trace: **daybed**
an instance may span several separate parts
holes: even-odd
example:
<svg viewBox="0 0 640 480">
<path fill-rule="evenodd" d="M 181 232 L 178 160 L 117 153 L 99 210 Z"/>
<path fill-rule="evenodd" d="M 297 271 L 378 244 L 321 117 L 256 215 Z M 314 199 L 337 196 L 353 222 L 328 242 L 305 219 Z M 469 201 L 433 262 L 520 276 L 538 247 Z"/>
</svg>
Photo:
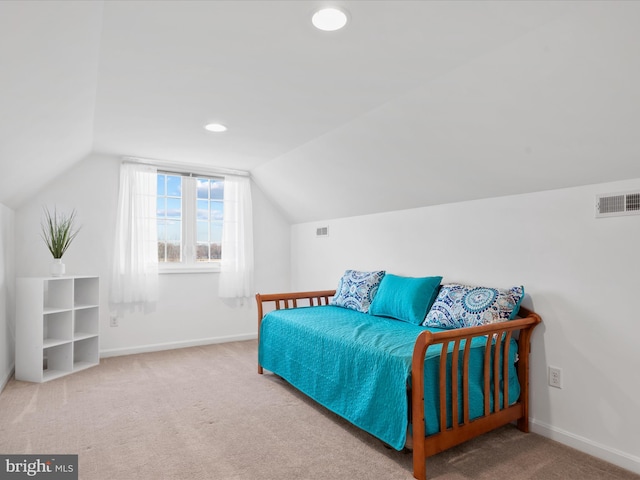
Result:
<svg viewBox="0 0 640 480">
<path fill-rule="evenodd" d="M 519 306 L 524 290 L 511 315 L 494 323 L 458 328 L 437 328 L 422 325 L 426 312 L 419 309 L 427 305 L 427 319 L 439 316 L 438 305 L 445 309 L 452 307 L 451 298 L 462 291 L 439 285 L 441 277 L 425 277 L 437 280 L 437 288 L 420 307 L 407 310 L 402 302 L 407 296 L 424 294 L 424 289 L 415 290 L 404 278 L 382 273 L 382 283 L 364 293 L 370 301 L 364 312 L 344 301 L 345 277 L 352 271 L 347 271 L 336 290 L 257 295 L 259 344 L 258 373 L 262 374 L 264 368 L 278 375 L 319 403 L 398 450 L 408 448 L 413 450 L 413 476 L 420 480 L 426 480 L 426 458 L 498 427 L 515 421 L 519 430 L 528 431 L 529 367 L 530 340 L 533 329 L 540 321 L 538 314 Z M 374 301 L 378 287 L 387 308 L 368 308 Z M 386 279 L 397 288 L 384 290 Z M 457 381 L 452 381 L 452 372 L 456 372 Z M 437 302 L 444 293 L 443 302 Z"/>
</svg>

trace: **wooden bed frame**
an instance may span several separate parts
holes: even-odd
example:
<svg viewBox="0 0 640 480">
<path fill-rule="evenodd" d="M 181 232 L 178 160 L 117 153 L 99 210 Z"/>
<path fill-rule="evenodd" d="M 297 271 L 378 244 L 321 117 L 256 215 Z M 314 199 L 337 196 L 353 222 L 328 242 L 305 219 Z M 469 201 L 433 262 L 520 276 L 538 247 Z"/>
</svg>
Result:
<svg viewBox="0 0 640 480">
<path fill-rule="evenodd" d="M 457 329 L 435 333 L 425 331 L 419 335 L 414 345 L 411 374 L 410 413 L 410 422 L 413 427 L 413 434 L 408 432 L 406 447 L 413 450 L 413 476 L 419 480 L 426 480 L 426 458 L 494 429 L 515 421 L 522 432 L 529 432 L 529 360 L 531 336 L 534 328 L 542 320 L 537 314 L 521 306 L 518 319 L 483 326 Z M 425 437 L 424 402 L 424 368 L 426 351 L 432 345 L 442 344 L 439 377 L 440 431 Z M 469 381 L 468 362 L 472 338 L 487 336 L 484 360 L 484 415 L 473 420 L 469 418 Z M 260 324 L 265 313 L 264 305 L 273 302 L 275 310 L 307 306 L 328 305 L 336 290 L 317 291 L 256 295 L 258 311 L 258 336 L 260 331 Z M 518 360 L 517 369 L 520 386 L 520 397 L 514 404 L 503 406 L 499 400 L 501 392 L 504 399 L 509 399 L 508 382 L 503 382 L 502 392 L 498 381 L 491 388 L 490 375 L 491 345 L 495 338 L 496 346 L 493 353 L 493 378 L 500 378 L 500 352 L 508 359 L 511 337 L 518 339 Z M 462 371 L 462 390 L 458 390 L 458 382 L 451 382 L 451 404 L 446 403 L 446 383 L 452 372 Z M 451 368 L 447 370 L 446 353 L 452 341 L 454 351 L 459 351 L 461 341 L 465 342 L 462 357 L 462 365 L 459 365 L 459 355 L 452 355 Z M 459 417 L 459 396 L 462 397 L 462 421 L 447 428 L 447 412 L 455 419 Z M 503 362 L 503 378 L 507 378 L 508 362 Z M 258 365 L 258 374 L 264 373 L 262 366 Z M 494 400 L 492 409 L 490 402 L 492 395 Z"/>
</svg>

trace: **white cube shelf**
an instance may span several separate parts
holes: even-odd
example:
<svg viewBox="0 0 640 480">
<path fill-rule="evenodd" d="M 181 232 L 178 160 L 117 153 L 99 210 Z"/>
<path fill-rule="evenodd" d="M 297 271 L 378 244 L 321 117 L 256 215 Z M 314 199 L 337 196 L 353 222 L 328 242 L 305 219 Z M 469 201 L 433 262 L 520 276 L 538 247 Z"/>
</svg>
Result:
<svg viewBox="0 0 640 480">
<path fill-rule="evenodd" d="M 58 277 L 17 278 L 16 313 L 16 356 L 15 375 L 17 380 L 36 382 L 44 382 L 88 368 L 99 364 L 99 277 L 64 276 Z"/>
</svg>

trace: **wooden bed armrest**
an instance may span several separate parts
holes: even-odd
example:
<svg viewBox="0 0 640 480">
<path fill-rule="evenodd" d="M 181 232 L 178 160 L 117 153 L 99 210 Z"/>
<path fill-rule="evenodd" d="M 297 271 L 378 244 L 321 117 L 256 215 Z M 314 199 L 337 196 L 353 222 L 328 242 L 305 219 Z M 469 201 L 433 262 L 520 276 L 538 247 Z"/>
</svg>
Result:
<svg viewBox="0 0 640 480">
<path fill-rule="evenodd" d="M 329 299 L 335 295 L 335 290 L 322 290 L 320 291 L 292 292 L 268 294 L 263 294 L 257 293 L 255 297 L 256 299 L 258 311 L 258 341 L 260 334 L 260 327 L 262 319 L 265 315 L 264 308 L 264 304 L 274 303 L 276 310 L 293 308 L 305 306 L 329 305 Z M 263 369 L 260 364 L 258 366 L 258 373 L 262 375 Z"/>
<path fill-rule="evenodd" d="M 258 316 L 259 324 L 264 315 L 263 304 L 273 302 L 276 310 L 282 309 L 295 308 L 301 306 L 328 305 L 330 297 L 334 296 L 336 290 L 323 290 L 321 291 L 294 292 L 267 294 L 257 293 L 255 297 L 258 305 Z M 298 301 L 302 301 L 299 305 Z"/>
<path fill-rule="evenodd" d="M 414 346 L 411 375 L 412 395 L 411 412 L 413 433 L 412 437 L 414 478 L 426 480 L 426 458 L 511 421 L 517 421 L 518 429 L 528 432 L 529 366 L 530 340 L 534 327 L 542 321 L 537 314 L 525 308 L 521 308 L 517 319 L 482 326 L 456 329 L 435 333 L 426 330 L 419 335 Z M 429 346 L 441 344 L 439 381 L 440 431 L 425 438 L 424 381 L 425 356 Z M 469 408 L 469 374 L 468 367 L 471 343 L 474 338 L 486 337 L 484 360 L 484 415 L 480 418 L 470 421 Z M 520 384 L 520 397 L 516 403 L 509 405 L 509 381 L 499 382 L 494 380 L 493 389 L 489 378 L 508 378 L 510 339 L 518 334 L 518 377 Z M 459 354 L 451 354 L 451 366 L 447 369 L 447 356 L 449 345 L 453 341 L 453 352 L 461 352 L 461 341 L 464 341 L 462 360 L 462 392 L 458 387 L 458 382 L 452 380 L 459 371 Z M 446 402 L 447 377 L 451 377 L 451 403 Z M 462 422 L 458 423 L 460 395 L 462 398 Z M 447 428 L 447 409 L 451 412 L 452 426 Z M 499 372 L 501 355 L 503 372 Z M 490 348 L 495 340 L 493 355 Z M 489 403 L 493 397 L 493 409 Z M 501 392 L 503 401 L 501 406 L 500 397 Z M 489 371 L 493 362 L 493 372 Z"/>
</svg>

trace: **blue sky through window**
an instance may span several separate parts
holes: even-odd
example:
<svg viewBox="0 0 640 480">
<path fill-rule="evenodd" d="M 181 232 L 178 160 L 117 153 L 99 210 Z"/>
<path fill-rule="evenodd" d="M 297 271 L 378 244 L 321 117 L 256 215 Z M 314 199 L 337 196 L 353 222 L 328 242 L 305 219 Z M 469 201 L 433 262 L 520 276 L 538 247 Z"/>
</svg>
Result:
<svg viewBox="0 0 640 480">
<path fill-rule="evenodd" d="M 207 178 L 203 177 L 193 178 L 163 173 L 159 173 L 157 177 L 157 217 L 158 239 L 158 254 L 160 262 L 182 262 L 182 258 L 184 245 L 183 232 L 185 228 L 190 232 L 194 229 L 194 233 L 187 233 L 187 241 L 190 237 L 195 244 L 195 260 L 200 262 L 220 259 L 221 250 L 224 186 L 224 178 Z M 184 216 L 182 210 L 186 207 L 184 195 L 185 182 L 194 182 L 196 199 L 195 226 L 183 225 Z M 193 192 L 191 183 L 187 191 Z"/>
<path fill-rule="evenodd" d="M 182 177 L 178 175 L 157 174 L 157 211 L 158 249 L 159 261 L 166 261 L 179 262 L 181 259 L 182 245 Z"/>
<path fill-rule="evenodd" d="M 221 179 L 207 178 L 197 178 L 196 188 L 197 192 L 196 228 L 197 260 L 201 261 L 216 260 L 220 258 L 220 247 L 222 236 L 223 201 L 224 189 L 224 181 Z"/>
</svg>

